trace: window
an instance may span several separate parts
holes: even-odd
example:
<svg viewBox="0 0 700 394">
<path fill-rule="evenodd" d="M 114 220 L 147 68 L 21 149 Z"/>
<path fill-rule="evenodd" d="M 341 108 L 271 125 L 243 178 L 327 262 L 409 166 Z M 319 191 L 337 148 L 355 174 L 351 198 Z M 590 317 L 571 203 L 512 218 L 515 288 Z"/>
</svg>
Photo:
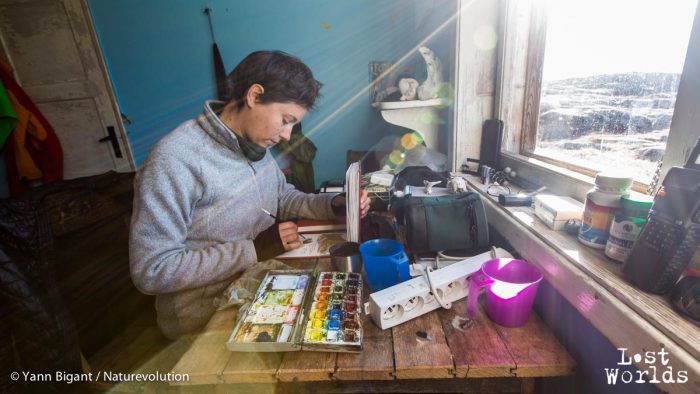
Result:
<svg viewBox="0 0 700 394">
<path fill-rule="evenodd" d="M 649 184 L 665 151 L 677 93 L 698 0 L 678 0 L 669 2 L 630 0 L 579 0 L 557 1 L 538 1 L 547 8 L 532 11 L 526 72 L 526 87 L 520 153 L 593 175 L 597 171 L 615 169 L 632 175 L 640 184 Z"/>
</svg>

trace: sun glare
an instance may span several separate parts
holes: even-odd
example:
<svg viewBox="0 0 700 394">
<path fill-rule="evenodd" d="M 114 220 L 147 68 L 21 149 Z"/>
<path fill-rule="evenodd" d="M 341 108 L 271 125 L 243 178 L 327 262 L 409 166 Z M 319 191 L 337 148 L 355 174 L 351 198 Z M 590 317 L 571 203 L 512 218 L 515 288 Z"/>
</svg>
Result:
<svg viewBox="0 0 700 394">
<path fill-rule="evenodd" d="M 547 5 L 547 24 L 546 59 L 543 77 L 545 81 L 602 74 L 630 72 L 650 72 L 681 73 L 686 53 L 697 0 L 677 0 L 669 1 L 647 0 L 548 0 Z"/>
</svg>

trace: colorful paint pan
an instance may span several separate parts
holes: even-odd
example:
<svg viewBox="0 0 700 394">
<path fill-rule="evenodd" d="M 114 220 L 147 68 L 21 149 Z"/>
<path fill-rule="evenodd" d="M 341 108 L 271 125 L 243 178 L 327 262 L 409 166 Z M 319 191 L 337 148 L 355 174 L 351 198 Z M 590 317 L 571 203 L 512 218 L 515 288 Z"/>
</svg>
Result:
<svg viewBox="0 0 700 394">
<path fill-rule="evenodd" d="M 361 285 L 359 274 L 339 273 L 320 273 L 320 279 L 314 289 L 315 301 L 309 315 L 309 322 L 306 327 L 304 336 L 305 342 L 309 342 L 328 345 L 347 346 L 351 345 L 356 349 L 361 348 L 362 332 L 358 310 L 358 303 L 360 299 Z M 322 331 L 325 336 L 321 337 Z"/>
</svg>

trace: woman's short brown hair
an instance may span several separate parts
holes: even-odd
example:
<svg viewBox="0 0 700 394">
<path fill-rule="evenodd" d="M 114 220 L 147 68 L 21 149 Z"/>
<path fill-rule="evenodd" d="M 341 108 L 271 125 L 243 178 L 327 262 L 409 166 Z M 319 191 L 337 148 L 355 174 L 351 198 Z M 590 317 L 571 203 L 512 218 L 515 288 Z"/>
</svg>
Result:
<svg viewBox="0 0 700 394">
<path fill-rule="evenodd" d="M 290 102 L 298 104 L 308 110 L 313 108 L 317 99 L 320 95 L 321 83 L 313 78 L 312 70 L 298 58 L 281 51 L 257 51 L 251 53 L 242 60 L 226 78 L 227 101 L 236 101 L 238 110 L 243 107 L 245 97 L 250 86 L 257 83 L 263 86 L 265 92 L 257 97 L 261 103 L 282 102 Z"/>
</svg>

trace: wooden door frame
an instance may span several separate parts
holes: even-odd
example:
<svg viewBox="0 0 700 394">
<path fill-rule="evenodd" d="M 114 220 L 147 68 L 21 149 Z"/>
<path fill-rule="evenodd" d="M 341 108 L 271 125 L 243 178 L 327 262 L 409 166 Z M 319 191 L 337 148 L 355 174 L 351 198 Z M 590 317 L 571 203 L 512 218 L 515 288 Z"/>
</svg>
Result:
<svg viewBox="0 0 700 394">
<path fill-rule="evenodd" d="M 95 29 L 90 10 L 86 0 L 78 0 L 82 8 L 85 19 L 100 69 L 102 75 L 105 82 L 105 87 L 110 106 L 115 116 L 115 125 L 126 162 L 129 164 L 131 172 L 137 169 L 133 154 L 126 129 L 122 120 L 121 111 L 115 95 L 113 83 L 108 71 L 103 51 L 100 45 L 99 38 Z"/>
</svg>

